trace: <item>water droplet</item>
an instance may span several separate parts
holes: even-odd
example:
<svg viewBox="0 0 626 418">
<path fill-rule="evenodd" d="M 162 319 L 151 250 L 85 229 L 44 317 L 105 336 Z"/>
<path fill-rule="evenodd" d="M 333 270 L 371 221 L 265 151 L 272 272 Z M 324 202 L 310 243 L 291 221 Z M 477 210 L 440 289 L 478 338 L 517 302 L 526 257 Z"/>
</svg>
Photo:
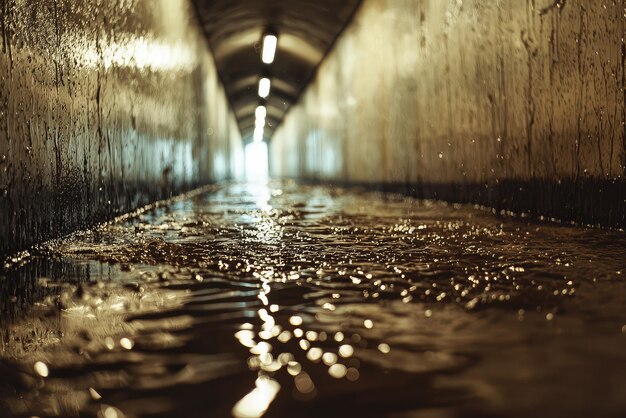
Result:
<svg viewBox="0 0 626 418">
<path fill-rule="evenodd" d="M 323 352 L 321 348 L 316 347 L 312 347 L 307 353 L 307 359 L 313 362 L 318 362 L 322 356 Z"/>
<path fill-rule="evenodd" d="M 113 350 L 115 346 L 115 344 L 114 340 L 110 337 L 106 337 L 104 343 L 105 343 L 105 347 L 110 350 Z"/>
<path fill-rule="evenodd" d="M 49 371 L 48 366 L 44 363 L 40 361 L 39 361 L 34 364 L 34 369 L 36 373 L 42 377 L 48 377 L 49 375 Z"/>
<path fill-rule="evenodd" d="M 102 397 L 95 389 L 91 388 L 89 388 L 89 392 L 93 400 L 98 400 L 102 399 Z"/>
<path fill-rule="evenodd" d="M 288 364 L 287 369 L 288 373 L 293 376 L 297 376 L 302 370 L 302 366 L 296 361 L 290 361 Z"/>
<path fill-rule="evenodd" d="M 390 347 L 388 344 L 382 343 L 378 345 L 378 350 L 383 353 L 386 354 L 390 352 Z"/>
<path fill-rule="evenodd" d="M 134 346 L 134 341 L 128 338 L 122 338 L 120 341 L 120 343 L 121 347 L 127 350 L 131 350 Z"/>
<path fill-rule="evenodd" d="M 330 366 L 336 363 L 338 359 L 337 355 L 333 353 L 327 352 L 325 353 L 324 353 L 322 357 L 322 361 L 328 366 Z"/>
<path fill-rule="evenodd" d="M 338 363 L 331 366 L 328 371 L 329 375 L 335 378 L 340 379 L 346 376 L 347 372 L 347 369 L 345 365 L 341 364 Z"/>
<path fill-rule="evenodd" d="M 302 372 L 295 377 L 295 384 L 296 388 L 300 393 L 305 394 L 310 394 L 315 390 L 315 386 L 309 375 L 305 372 Z"/>
<path fill-rule="evenodd" d="M 345 344 L 340 346 L 338 351 L 340 356 L 344 358 L 346 358 L 351 357 L 354 353 L 354 349 L 351 345 Z"/>
<path fill-rule="evenodd" d="M 303 322 L 302 318 L 299 316 L 292 316 L 289 320 L 290 324 L 294 326 L 300 326 Z"/>
<path fill-rule="evenodd" d="M 352 367 L 347 369 L 346 377 L 349 381 L 353 382 L 358 380 L 360 376 L 358 369 Z"/>
</svg>

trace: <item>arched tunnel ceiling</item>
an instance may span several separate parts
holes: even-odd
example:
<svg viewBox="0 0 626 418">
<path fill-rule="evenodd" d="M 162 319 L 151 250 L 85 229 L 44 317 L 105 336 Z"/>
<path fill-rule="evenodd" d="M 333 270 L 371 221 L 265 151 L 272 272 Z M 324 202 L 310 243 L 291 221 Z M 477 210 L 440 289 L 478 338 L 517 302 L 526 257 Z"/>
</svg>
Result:
<svg viewBox="0 0 626 418">
<path fill-rule="evenodd" d="M 361 0 L 194 0 L 201 24 L 213 52 L 218 70 L 244 138 L 251 136 L 254 129 L 254 109 L 261 103 L 266 104 L 268 111 L 266 137 L 270 137 L 291 105 L 296 101 L 331 46 L 354 14 Z M 274 62 L 269 65 L 262 63 L 260 55 L 263 36 L 269 29 L 278 35 L 278 48 Z M 269 77 L 273 83 L 270 96 L 264 101 L 258 97 L 258 81 L 261 76 Z"/>
</svg>

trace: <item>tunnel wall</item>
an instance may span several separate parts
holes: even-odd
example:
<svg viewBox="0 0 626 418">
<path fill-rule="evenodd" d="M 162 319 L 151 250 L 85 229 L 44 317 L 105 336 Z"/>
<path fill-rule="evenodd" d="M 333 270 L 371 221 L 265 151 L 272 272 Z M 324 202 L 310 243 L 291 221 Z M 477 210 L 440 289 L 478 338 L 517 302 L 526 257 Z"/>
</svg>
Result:
<svg viewBox="0 0 626 418">
<path fill-rule="evenodd" d="M 406 192 L 422 197 L 485 204 L 499 211 L 506 210 L 573 221 L 622 227 L 626 226 L 624 65 L 625 61 L 624 26 L 626 18 L 625 1 L 505 0 L 490 1 L 468 0 L 365 0 L 351 23 L 322 64 L 314 80 L 281 125 L 271 141 L 271 169 L 273 175 L 315 181 L 354 184 Z"/>
<path fill-rule="evenodd" d="M 210 182 L 231 176 L 241 142 L 239 132 L 220 83 L 207 45 L 196 20 L 191 3 L 184 0 L 54 0 L 5 0 L 0 2 L 0 217 L 0 256 L 114 216 L 158 199 Z"/>
</svg>

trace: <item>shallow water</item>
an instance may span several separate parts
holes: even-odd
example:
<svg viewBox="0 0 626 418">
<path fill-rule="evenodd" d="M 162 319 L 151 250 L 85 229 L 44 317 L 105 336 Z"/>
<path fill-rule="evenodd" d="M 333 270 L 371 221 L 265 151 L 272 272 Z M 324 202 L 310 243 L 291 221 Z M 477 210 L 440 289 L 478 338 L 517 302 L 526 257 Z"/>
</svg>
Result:
<svg viewBox="0 0 626 418">
<path fill-rule="evenodd" d="M 317 187 L 297 187 L 289 182 L 266 185 L 229 184 L 187 197 L 35 251 L 0 277 L 0 308 L 3 322 L 0 352 L 0 416 L 200 417 L 237 416 L 301 417 L 360 416 L 383 417 L 626 417 L 626 243 L 624 232 L 570 227 L 495 216 L 477 208 L 416 200 L 399 196 Z"/>
</svg>

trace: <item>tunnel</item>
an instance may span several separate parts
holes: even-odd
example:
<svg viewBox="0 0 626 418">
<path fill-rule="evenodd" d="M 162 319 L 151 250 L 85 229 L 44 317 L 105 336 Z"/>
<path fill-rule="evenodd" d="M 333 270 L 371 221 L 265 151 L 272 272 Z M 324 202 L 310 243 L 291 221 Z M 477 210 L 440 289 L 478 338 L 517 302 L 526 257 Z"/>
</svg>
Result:
<svg viewBox="0 0 626 418">
<path fill-rule="evenodd" d="M 566 418 L 580 417 L 623 418 L 626 411 L 626 0 L 0 0 L 0 418 L 84 417 L 117 418 L 213 417 Z"/>
</svg>

